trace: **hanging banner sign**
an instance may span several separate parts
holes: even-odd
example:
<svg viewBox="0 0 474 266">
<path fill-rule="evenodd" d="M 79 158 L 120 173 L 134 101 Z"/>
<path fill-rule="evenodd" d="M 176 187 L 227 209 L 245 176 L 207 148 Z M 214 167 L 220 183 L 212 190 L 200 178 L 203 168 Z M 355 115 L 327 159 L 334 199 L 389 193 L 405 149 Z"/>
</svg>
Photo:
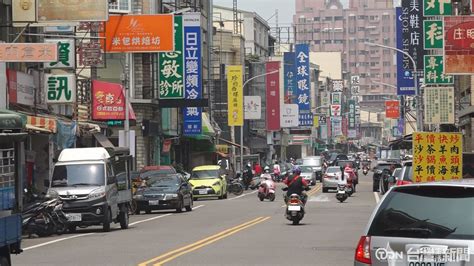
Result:
<svg viewBox="0 0 474 266">
<path fill-rule="evenodd" d="M 401 0 L 402 12 L 401 17 L 402 26 L 402 30 L 403 50 L 407 52 L 412 56 L 416 63 L 416 69 L 419 70 L 423 69 L 423 59 L 424 52 L 423 46 L 424 48 L 423 40 L 424 42 L 423 23 L 424 19 L 423 14 L 423 6 L 421 0 Z M 405 70 L 413 70 L 414 69 L 411 61 L 406 55 L 403 59 L 403 65 Z"/>
<path fill-rule="evenodd" d="M 444 31 L 445 35 L 444 40 L 445 44 L 444 55 L 444 74 L 469 75 L 474 74 L 474 16 L 451 16 L 449 17 L 444 17 Z"/>
<path fill-rule="evenodd" d="M 397 95 L 415 95 L 416 93 L 414 83 L 413 72 L 409 68 L 409 59 L 401 53 L 396 53 L 397 66 Z M 404 37 L 403 31 L 408 29 L 408 25 L 402 23 L 408 23 L 408 20 L 406 18 L 407 15 L 402 16 L 402 8 L 397 6 L 396 11 L 396 42 L 397 48 L 404 51 L 408 53 L 409 51 L 409 44 L 403 39 Z"/>
<path fill-rule="evenodd" d="M 413 183 L 439 181 L 457 179 L 461 179 L 463 175 L 462 171 L 463 159 L 462 155 L 463 151 L 462 141 L 463 137 L 461 133 L 442 133 L 414 132 L 413 137 Z"/>
<path fill-rule="evenodd" d="M 202 62 L 201 51 L 201 21 L 200 23 L 201 13 L 186 13 L 183 15 L 184 37 L 184 75 L 185 99 L 193 100 L 202 98 L 202 73 L 201 66 Z M 198 135 L 202 133 L 202 107 L 187 107 L 183 109 L 183 135 Z"/>
<path fill-rule="evenodd" d="M 161 53 L 159 55 L 159 75 L 160 81 L 159 88 L 159 99 L 182 99 L 184 96 L 184 90 L 183 77 L 184 73 L 183 39 L 183 16 L 175 16 L 174 21 L 175 32 L 174 36 L 175 42 L 175 48 L 173 52 Z"/>
<path fill-rule="evenodd" d="M 332 98 L 331 100 L 332 104 L 341 104 L 342 92 L 335 92 L 331 93 L 331 98 Z"/>
<path fill-rule="evenodd" d="M 244 115 L 243 112 L 243 91 L 242 82 L 243 78 L 242 73 L 242 65 L 236 65 L 234 66 L 227 66 L 227 78 L 228 86 L 227 84 L 228 98 L 228 126 L 243 126 Z"/>
<path fill-rule="evenodd" d="M 58 59 L 58 48 L 56 43 L 0 43 L 0 62 L 56 62 Z"/>
<path fill-rule="evenodd" d="M 349 105 L 349 113 L 348 126 L 349 130 L 355 129 L 356 127 L 356 104 L 355 100 L 350 100 L 348 101 Z"/>
<path fill-rule="evenodd" d="M 313 117 L 310 111 L 311 105 L 311 86 L 310 75 L 309 52 L 309 44 L 295 44 L 296 78 L 296 102 L 299 107 L 299 126 L 312 126 L 313 122 Z"/>
<path fill-rule="evenodd" d="M 280 61 L 272 61 L 266 63 L 266 73 L 273 73 L 266 75 L 266 129 L 269 131 L 276 131 L 280 130 L 280 71 Z"/>
<path fill-rule="evenodd" d="M 386 118 L 397 119 L 400 117 L 400 110 L 399 101 L 397 100 L 387 100 L 389 101 L 385 101 L 385 116 Z"/>
<path fill-rule="evenodd" d="M 284 55 L 284 63 L 283 67 L 284 71 L 284 103 L 288 104 L 295 103 L 296 101 L 296 90 L 295 81 L 296 75 L 295 70 L 296 72 L 295 61 L 295 53 L 293 52 L 285 52 Z"/>
<path fill-rule="evenodd" d="M 247 120 L 257 120 L 261 119 L 261 115 L 262 111 L 261 106 L 261 97 L 259 96 L 244 96 L 244 119 Z"/>
<path fill-rule="evenodd" d="M 342 136 L 343 135 L 342 130 L 342 117 L 340 116 L 333 116 L 330 118 L 331 122 L 331 126 L 332 136 L 334 137 L 338 136 Z"/>
<path fill-rule="evenodd" d="M 425 90 L 423 100 L 424 98 L 424 116 L 425 118 L 424 123 L 429 124 L 455 124 L 455 109 L 454 111 L 455 104 L 454 87 L 426 87 Z"/>
<path fill-rule="evenodd" d="M 284 104 L 282 107 L 281 112 L 281 116 L 280 121 L 282 129 L 283 128 L 291 128 L 298 127 L 299 125 L 299 118 L 298 105 L 296 104 Z"/>
<path fill-rule="evenodd" d="M 335 92 L 343 92 L 344 88 L 344 80 L 332 80 L 332 91 Z"/>
<path fill-rule="evenodd" d="M 34 106 L 35 83 L 33 75 L 31 75 L 11 69 L 7 69 L 6 74 L 7 78 L 8 90 L 8 99 L 10 103 L 14 103 L 26 105 L 30 106 Z"/>
</svg>

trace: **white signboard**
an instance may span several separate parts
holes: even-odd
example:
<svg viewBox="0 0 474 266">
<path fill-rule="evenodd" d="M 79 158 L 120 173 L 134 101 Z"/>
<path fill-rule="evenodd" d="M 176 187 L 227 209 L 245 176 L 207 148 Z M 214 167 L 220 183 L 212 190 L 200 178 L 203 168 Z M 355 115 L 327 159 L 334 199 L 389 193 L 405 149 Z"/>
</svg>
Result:
<svg viewBox="0 0 474 266">
<path fill-rule="evenodd" d="M 259 96 L 244 96 L 244 118 L 247 120 L 256 120 L 261 119 L 261 112 L 262 114 L 261 107 L 261 97 Z"/>
<path fill-rule="evenodd" d="M 281 109 L 280 114 L 280 123 L 282 128 L 287 128 L 298 127 L 299 125 L 299 109 L 297 104 L 284 104 Z"/>
<path fill-rule="evenodd" d="M 47 69 L 75 69 L 75 59 L 76 55 L 75 46 L 75 39 L 45 39 L 45 43 L 57 43 L 58 51 L 58 61 L 55 62 L 45 63 L 44 66 Z"/>
<path fill-rule="evenodd" d="M 320 125 L 319 130 L 320 128 L 320 136 L 322 140 L 327 140 L 328 138 L 328 133 L 327 126 L 325 123 L 324 125 Z"/>
<path fill-rule="evenodd" d="M 8 79 L 9 101 L 11 103 L 23 104 L 26 105 L 33 106 L 34 102 L 35 84 L 33 75 L 31 75 L 21 72 L 9 69 L 8 72 Z"/>
<path fill-rule="evenodd" d="M 343 92 L 344 88 L 344 80 L 332 80 L 332 88 L 333 92 Z"/>
<path fill-rule="evenodd" d="M 332 118 L 331 116 L 332 130 L 332 136 L 339 136 L 343 135 L 342 132 L 342 117 L 338 116 L 333 116 Z"/>
<path fill-rule="evenodd" d="M 339 104 L 335 104 L 331 105 L 331 116 L 341 116 L 341 105 Z"/>
<path fill-rule="evenodd" d="M 426 87 L 423 98 L 425 107 L 424 108 L 425 124 L 454 124 L 455 120 L 455 106 L 454 87 Z"/>
<path fill-rule="evenodd" d="M 44 79 L 44 87 L 46 91 L 47 98 L 47 103 L 71 103 L 75 102 L 76 96 L 76 80 L 74 74 L 45 74 Z"/>
<path fill-rule="evenodd" d="M 353 129 L 349 129 L 348 132 L 348 138 L 356 138 L 357 136 L 357 130 Z"/>
<path fill-rule="evenodd" d="M 6 102 L 7 96 L 6 98 L 7 92 L 7 87 L 6 68 L 6 63 L 4 63 L 0 62 L 0 109 L 6 109 Z"/>
</svg>

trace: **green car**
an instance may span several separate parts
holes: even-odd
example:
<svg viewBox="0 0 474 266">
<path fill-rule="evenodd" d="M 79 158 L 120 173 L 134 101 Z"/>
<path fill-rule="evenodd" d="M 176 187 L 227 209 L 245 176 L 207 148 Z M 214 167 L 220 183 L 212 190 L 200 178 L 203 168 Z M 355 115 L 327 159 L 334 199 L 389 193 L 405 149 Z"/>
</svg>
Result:
<svg viewBox="0 0 474 266">
<path fill-rule="evenodd" d="M 206 165 L 202 166 L 196 167 L 192 170 L 191 176 L 189 182 L 192 186 L 192 191 L 193 199 L 195 200 L 199 198 L 218 197 L 219 199 L 223 199 L 227 198 L 227 184 L 225 176 L 221 175 L 221 171 L 220 166 L 214 165 Z"/>
</svg>

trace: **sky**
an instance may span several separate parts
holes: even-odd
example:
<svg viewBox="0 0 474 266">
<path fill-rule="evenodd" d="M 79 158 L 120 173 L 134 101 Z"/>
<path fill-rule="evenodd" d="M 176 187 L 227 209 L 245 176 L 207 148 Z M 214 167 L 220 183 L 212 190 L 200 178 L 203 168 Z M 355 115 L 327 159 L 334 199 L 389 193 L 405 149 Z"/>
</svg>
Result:
<svg viewBox="0 0 474 266">
<path fill-rule="evenodd" d="M 266 19 L 271 27 L 274 27 L 276 22 L 274 14 L 276 9 L 278 9 L 278 21 L 279 25 L 288 26 L 292 23 L 292 18 L 295 13 L 295 0 L 238 0 L 238 8 L 247 11 L 253 11 L 259 14 L 262 18 Z M 213 0 L 215 5 L 218 5 L 232 8 L 233 0 Z M 346 5 L 348 0 L 341 0 L 341 4 Z"/>
</svg>

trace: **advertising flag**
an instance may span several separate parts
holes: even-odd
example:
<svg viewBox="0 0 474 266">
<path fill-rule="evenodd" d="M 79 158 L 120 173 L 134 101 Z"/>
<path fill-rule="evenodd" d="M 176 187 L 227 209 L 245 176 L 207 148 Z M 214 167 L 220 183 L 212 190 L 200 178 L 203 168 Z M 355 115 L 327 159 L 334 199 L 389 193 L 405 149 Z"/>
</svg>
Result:
<svg viewBox="0 0 474 266">
<path fill-rule="evenodd" d="M 266 73 L 273 73 L 266 75 L 266 129 L 269 131 L 276 131 L 280 130 L 280 71 L 280 61 L 272 61 L 266 63 Z"/>
<path fill-rule="evenodd" d="M 387 100 L 389 101 L 385 101 L 385 108 L 386 118 L 398 119 L 400 116 L 400 114 L 399 109 L 400 111 L 399 101 L 397 100 Z"/>
<path fill-rule="evenodd" d="M 228 126 L 243 126 L 244 117 L 243 108 L 243 91 L 242 82 L 243 78 L 241 65 L 235 65 L 233 66 L 227 66 L 227 78 L 228 86 L 227 84 L 228 98 Z"/>
</svg>

